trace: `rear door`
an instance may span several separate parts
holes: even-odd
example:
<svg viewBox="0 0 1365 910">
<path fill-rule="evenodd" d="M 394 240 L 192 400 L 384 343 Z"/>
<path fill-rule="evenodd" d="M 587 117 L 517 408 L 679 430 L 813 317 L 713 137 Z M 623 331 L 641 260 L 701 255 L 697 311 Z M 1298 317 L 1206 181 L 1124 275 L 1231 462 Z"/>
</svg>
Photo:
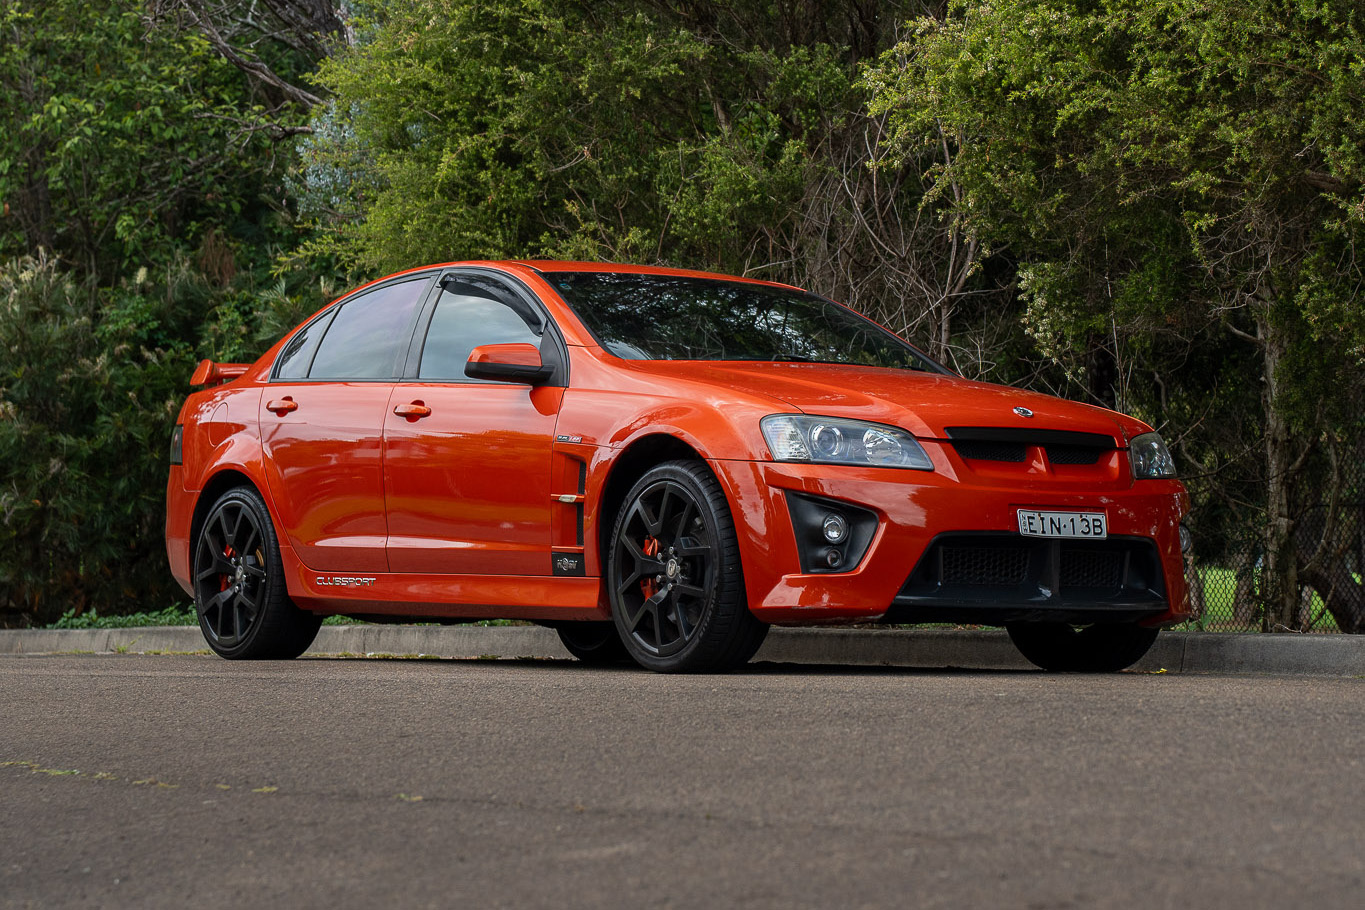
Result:
<svg viewBox="0 0 1365 910">
<path fill-rule="evenodd" d="M 391 571 L 441 575 L 462 574 L 503 576 L 551 575 L 551 451 L 563 388 L 565 356 L 556 331 L 527 292 L 488 273 L 459 272 L 460 287 L 436 291 L 420 321 L 405 379 L 396 385 L 385 419 L 384 456 L 389 531 L 388 558 Z M 463 373 L 471 350 L 482 344 L 526 342 L 539 347 L 544 363 L 556 363 L 557 375 L 541 386 L 473 379 Z"/>
<path fill-rule="evenodd" d="M 408 276 L 359 292 L 329 309 L 293 338 L 281 352 L 261 405 L 260 420 L 269 483 L 282 533 L 307 567 L 318 571 L 387 572 L 382 449 L 384 420 L 395 379 L 402 371 L 417 315 L 434 273 Z"/>
</svg>

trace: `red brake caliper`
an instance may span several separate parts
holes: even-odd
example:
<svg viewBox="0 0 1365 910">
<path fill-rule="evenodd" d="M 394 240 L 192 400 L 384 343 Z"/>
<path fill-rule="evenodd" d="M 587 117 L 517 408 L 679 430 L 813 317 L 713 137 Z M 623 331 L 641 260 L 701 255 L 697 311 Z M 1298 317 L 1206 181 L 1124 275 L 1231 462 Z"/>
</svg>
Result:
<svg viewBox="0 0 1365 910">
<path fill-rule="evenodd" d="M 659 585 L 652 575 L 640 581 L 642 593 L 647 600 L 657 593 Z M 657 557 L 660 547 L 658 540 L 652 537 L 647 537 L 643 543 L 642 552 L 648 557 Z"/>
<path fill-rule="evenodd" d="M 225 574 L 220 575 L 220 592 L 226 590 L 229 585 L 229 576 Z M 224 546 L 224 555 L 229 561 L 236 554 L 230 544 Z"/>
</svg>

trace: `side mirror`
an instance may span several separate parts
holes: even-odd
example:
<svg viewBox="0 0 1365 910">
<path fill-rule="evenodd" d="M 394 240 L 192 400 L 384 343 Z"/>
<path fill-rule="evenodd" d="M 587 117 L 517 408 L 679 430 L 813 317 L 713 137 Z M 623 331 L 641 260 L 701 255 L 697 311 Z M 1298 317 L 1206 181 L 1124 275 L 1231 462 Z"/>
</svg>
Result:
<svg viewBox="0 0 1365 910">
<path fill-rule="evenodd" d="M 554 367 L 544 365 L 538 349 L 530 343 L 502 343 L 477 346 L 471 352 L 465 367 L 465 374 L 472 378 L 521 383 L 536 385 L 550 378 L 554 371 Z"/>
</svg>

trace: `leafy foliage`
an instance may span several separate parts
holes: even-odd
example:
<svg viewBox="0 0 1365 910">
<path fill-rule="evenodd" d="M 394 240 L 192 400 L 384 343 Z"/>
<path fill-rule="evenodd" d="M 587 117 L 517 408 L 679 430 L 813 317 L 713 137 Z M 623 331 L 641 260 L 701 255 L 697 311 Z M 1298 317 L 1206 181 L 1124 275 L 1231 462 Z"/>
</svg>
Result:
<svg viewBox="0 0 1365 910">
<path fill-rule="evenodd" d="M 242 165 L 251 158 L 230 118 L 252 104 L 240 97 L 239 76 L 195 35 L 146 30 L 137 1 L 118 0 L 99 13 L 74 0 L 5 5 L 0 21 L 6 40 L 0 43 L 0 192 L 9 216 L 0 221 L 0 249 L 48 250 L 93 278 L 165 261 L 177 240 L 205 234 L 208 225 L 230 223 L 255 201 L 260 170 Z"/>
<path fill-rule="evenodd" d="M 1316 454 L 1360 425 L 1356 403 L 1365 385 L 1361 307 L 1362 172 L 1361 74 L 1365 64 L 1361 5 L 1248 0 L 1048 0 L 1044 2 L 959 0 L 946 17 L 918 19 L 912 36 L 869 75 L 875 109 L 889 114 L 902 155 L 949 134 L 956 152 L 937 177 L 957 190 L 955 209 L 970 232 L 1016 257 L 1026 330 L 1092 396 L 1173 428 L 1188 460 L 1216 476 L 1202 491 L 1214 517 L 1236 512 L 1240 502 L 1269 502 L 1263 549 L 1272 581 L 1267 622 L 1292 626 L 1298 598 L 1295 571 L 1314 572 L 1312 560 L 1294 552 L 1299 515 L 1320 500 L 1314 472 L 1327 465 Z M 1343 628 L 1365 628 L 1365 603 L 1344 588 L 1337 619 Z M 1215 519 L 1203 530 L 1207 540 L 1226 530 Z"/>
<path fill-rule="evenodd" d="M 197 615 L 192 604 L 171 605 L 159 611 L 138 612 L 121 615 L 101 616 L 94 610 L 78 615 L 74 608 L 63 613 L 59 619 L 47 627 L 55 629 L 103 629 L 166 626 L 188 626 L 197 625 Z"/>
<path fill-rule="evenodd" d="M 880 153 L 881 122 L 867 114 L 858 66 L 891 43 L 896 21 L 920 8 L 919 3 L 797 4 L 774 2 L 672 4 L 637 0 L 585 3 L 568 0 L 422 0 L 383 4 L 357 28 L 367 39 L 331 57 L 318 73 L 333 99 L 315 113 L 297 185 L 301 206 L 329 229 L 299 255 L 323 253 L 371 275 L 419 262 L 508 257 L 539 257 L 664 263 L 748 274 L 804 285 L 876 314 L 946 357 L 954 306 L 973 304 L 976 251 L 951 259 L 953 238 L 931 205 L 921 214 L 920 162 L 871 170 Z M 978 362 L 961 346 L 962 364 L 975 370 Z"/>
<path fill-rule="evenodd" d="M 48 621 L 68 609 L 116 612 L 139 609 L 149 600 L 167 602 L 178 590 L 165 571 L 163 533 L 167 443 L 197 357 L 252 360 L 275 335 L 321 302 L 324 285 L 293 273 L 271 278 L 272 257 L 300 233 L 279 197 L 278 151 L 261 136 L 240 126 L 259 108 L 242 76 L 194 33 L 149 27 L 136 0 L 121 0 L 95 8 L 75 0 L 0 4 L 0 520 L 0 623 Z"/>
<path fill-rule="evenodd" d="M 188 351 L 170 351 L 147 346 L 159 327 L 155 318 L 101 320 L 90 287 L 78 285 L 49 260 L 15 261 L 0 273 L 0 348 L 5 354 L 0 442 L 0 512 L 4 559 L 0 566 L 0 587 L 8 604 L 25 605 L 37 615 L 100 598 L 105 604 L 140 605 L 146 597 L 167 601 L 174 585 L 165 583 L 161 554 L 145 545 L 160 530 L 167 445 L 166 425 L 177 410 L 185 371 L 193 367 Z"/>
<path fill-rule="evenodd" d="M 1196 498 L 1193 530 L 1206 559 L 1253 547 L 1266 626 L 1297 626 L 1297 587 L 1309 581 L 1346 629 L 1365 628 L 1365 589 L 1348 568 L 1361 453 L 1365 342 L 1360 253 L 1365 214 L 1365 43 L 1361 0 L 749 0 L 679 4 L 660 0 L 316 0 L 251 4 L 177 0 L 11 0 L 0 4 L 0 623 L 48 621 L 73 608 L 112 615 L 173 594 L 162 561 L 160 515 L 166 441 L 194 359 L 249 360 L 350 278 L 455 258 L 543 256 L 661 263 L 756 275 L 809 287 L 868 312 L 968 375 L 1021 382 L 1135 412 L 1168 433 Z"/>
</svg>

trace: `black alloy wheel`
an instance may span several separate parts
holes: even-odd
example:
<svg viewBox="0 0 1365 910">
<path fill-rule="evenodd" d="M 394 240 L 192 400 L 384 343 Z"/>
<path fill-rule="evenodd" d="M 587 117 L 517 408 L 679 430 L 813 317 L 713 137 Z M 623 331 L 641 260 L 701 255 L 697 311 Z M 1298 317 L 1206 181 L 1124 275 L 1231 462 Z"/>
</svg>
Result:
<svg viewBox="0 0 1365 910">
<path fill-rule="evenodd" d="M 664 672 L 726 671 L 745 663 L 758 649 L 768 628 L 748 611 L 733 520 L 720 485 L 703 462 L 674 460 L 651 469 L 633 486 L 615 523 L 609 552 L 607 577 L 614 621 L 629 655 L 646 668 Z"/>
<path fill-rule="evenodd" d="M 1133 665 L 1145 655 L 1157 638 L 1159 630 L 1130 623 L 1106 623 L 1077 628 L 1065 623 L 1047 622 L 1009 623 L 1006 628 L 1013 643 L 1026 659 L 1042 669 L 1057 672 L 1108 673 L 1120 671 Z"/>
<path fill-rule="evenodd" d="M 266 505 L 256 490 L 241 486 L 224 493 L 211 508 L 199 532 L 193 559 L 194 596 L 200 627 L 211 649 L 228 659 L 292 658 L 301 654 L 314 640 L 322 617 L 299 609 L 288 598 L 278 543 Z"/>
</svg>

